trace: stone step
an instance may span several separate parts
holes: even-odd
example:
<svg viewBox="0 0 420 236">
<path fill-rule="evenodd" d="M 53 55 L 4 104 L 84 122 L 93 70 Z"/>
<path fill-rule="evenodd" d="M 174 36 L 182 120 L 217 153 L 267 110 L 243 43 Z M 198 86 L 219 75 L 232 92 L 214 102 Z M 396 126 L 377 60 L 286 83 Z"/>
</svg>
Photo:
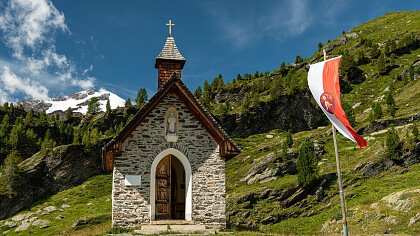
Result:
<svg viewBox="0 0 420 236">
<path fill-rule="evenodd" d="M 153 225 L 195 225 L 195 223 L 194 221 L 180 220 L 160 220 L 156 221 L 152 221 L 148 224 Z"/>
<path fill-rule="evenodd" d="M 135 230 L 134 232 L 138 234 L 162 234 L 160 233 L 169 234 L 185 233 L 206 234 L 214 234 L 217 232 L 214 230 L 206 229 L 205 225 L 199 225 L 195 224 L 193 225 L 189 224 L 185 225 L 177 224 L 166 224 L 168 225 L 160 224 L 148 224 L 150 225 L 145 225 L 141 226 L 141 230 Z"/>
</svg>

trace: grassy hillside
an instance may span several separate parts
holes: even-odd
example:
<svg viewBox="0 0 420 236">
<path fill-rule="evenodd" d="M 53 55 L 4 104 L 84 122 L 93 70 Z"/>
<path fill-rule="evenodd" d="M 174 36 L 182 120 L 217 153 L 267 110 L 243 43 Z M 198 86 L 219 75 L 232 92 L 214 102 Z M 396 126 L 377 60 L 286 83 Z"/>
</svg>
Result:
<svg viewBox="0 0 420 236">
<path fill-rule="evenodd" d="M 226 163 L 227 168 L 228 213 L 230 217 L 232 227 L 258 230 L 264 232 L 288 234 L 310 234 L 339 233 L 341 229 L 339 221 L 341 217 L 337 183 L 335 178 L 323 186 L 323 195 L 320 200 L 316 199 L 315 189 L 300 200 L 288 205 L 293 196 L 282 199 L 274 197 L 261 197 L 270 190 L 272 196 L 274 191 L 284 193 L 290 190 L 295 193 L 297 186 L 297 180 L 296 175 L 275 176 L 275 180 L 263 181 L 249 184 L 243 180 L 249 170 L 267 156 L 280 152 L 282 142 L 285 140 L 284 133 L 274 131 L 267 134 L 255 135 L 242 140 L 237 140 L 245 149 L 243 153 Z M 420 234 L 420 224 L 408 227 L 410 218 L 414 218 L 420 210 L 420 185 L 416 179 L 420 179 L 420 163 L 406 167 L 402 165 L 395 165 L 373 177 L 363 176 L 363 168 L 372 163 L 378 163 L 385 159 L 385 149 L 383 144 L 386 136 L 386 132 L 377 132 L 364 137 L 369 140 L 369 147 L 362 149 L 355 148 L 355 144 L 347 140 L 339 134 L 339 146 L 348 211 L 350 232 L 358 234 L 374 234 L 388 232 L 397 233 Z M 316 140 L 318 145 L 322 145 L 325 152 L 319 159 L 320 178 L 332 175 L 335 176 L 336 170 L 333 145 L 330 126 L 325 128 L 307 132 L 302 132 L 294 135 L 294 144 L 289 153 L 296 151 L 301 141 L 305 138 Z M 404 190 L 409 191 L 404 195 L 400 196 L 400 200 L 406 200 L 409 207 L 407 211 L 395 210 L 388 206 L 388 202 L 380 199 L 392 194 Z M 410 133 L 411 125 L 397 127 L 400 138 L 405 140 L 407 133 L 411 139 Z M 274 219 L 272 224 L 269 218 L 283 215 L 284 219 Z M 247 201 L 241 200 L 251 195 L 257 196 Z M 418 192 L 409 192 L 411 189 Z"/>
<path fill-rule="evenodd" d="M 83 184 L 68 190 L 63 191 L 53 196 L 36 203 L 32 206 L 13 217 L 6 220 L 0 221 L 0 231 L 6 235 L 93 235 L 104 234 L 110 230 L 111 226 L 111 195 L 112 187 L 111 175 L 99 175 L 90 179 Z M 38 226 L 31 226 L 26 230 L 20 232 L 16 232 L 17 227 L 10 228 L 5 226 L 6 222 L 13 222 L 14 217 L 21 215 L 22 216 L 29 213 L 31 215 L 27 217 L 26 221 L 33 222 L 37 220 L 45 220 L 49 222 Z M 54 212 L 48 213 L 46 207 L 53 207 L 57 208 Z M 43 225 L 49 226 L 46 228 L 39 228 Z M 73 226 L 77 221 L 79 221 L 79 225 Z"/>
</svg>

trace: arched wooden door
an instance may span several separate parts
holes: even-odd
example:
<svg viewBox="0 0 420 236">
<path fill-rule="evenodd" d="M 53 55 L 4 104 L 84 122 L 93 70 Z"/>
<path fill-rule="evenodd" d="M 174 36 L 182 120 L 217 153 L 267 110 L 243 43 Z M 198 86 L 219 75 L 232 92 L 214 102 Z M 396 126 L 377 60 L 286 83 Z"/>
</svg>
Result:
<svg viewBox="0 0 420 236">
<path fill-rule="evenodd" d="M 175 156 L 169 155 L 163 158 L 158 164 L 156 170 L 156 187 L 155 204 L 156 208 L 155 217 L 156 220 L 179 219 L 185 219 L 185 171 L 181 163 Z"/>
</svg>

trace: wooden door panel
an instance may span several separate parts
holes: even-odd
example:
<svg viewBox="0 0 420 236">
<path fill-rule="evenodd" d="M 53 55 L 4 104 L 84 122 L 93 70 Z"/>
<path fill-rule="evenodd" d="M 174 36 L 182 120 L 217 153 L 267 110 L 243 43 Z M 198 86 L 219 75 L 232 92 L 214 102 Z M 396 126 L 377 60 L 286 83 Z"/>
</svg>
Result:
<svg viewBox="0 0 420 236">
<path fill-rule="evenodd" d="M 171 175 L 171 160 L 170 156 L 165 156 L 159 163 L 157 167 L 156 176 L 156 203 L 155 201 L 156 208 L 155 210 L 156 220 L 169 219 L 171 214 L 171 205 L 170 207 L 171 199 L 170 177 Z"/>
</svg>

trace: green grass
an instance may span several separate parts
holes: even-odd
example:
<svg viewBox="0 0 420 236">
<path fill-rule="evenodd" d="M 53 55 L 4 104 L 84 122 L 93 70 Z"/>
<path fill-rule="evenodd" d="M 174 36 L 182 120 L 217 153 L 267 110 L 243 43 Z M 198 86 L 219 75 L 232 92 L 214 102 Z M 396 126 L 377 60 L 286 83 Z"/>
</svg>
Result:
<svg viewBox="0 0 420 236">
<path fill-rule="evenodd" d="M 111 175 L 99 175 L 90 179 L 81 185 L 58 193 L 55 195 L 35 204 L 30 208 L 19 213 L 36 212 L 41 209 L 48 206 L 55 206 L 58 210 L 64 204 L 70 205 L 70 208 L 63 209 L 63 212 L 58 211 L 45 215 L 35 215 L 40 219 L 51 221 L 49 228 L 43 229 L 32 226 L 25 231 L 19 232 L 15 232 L 13 227 L 7 235 L 96 235 L 106 233 L 111 227 Z M 83 218 L 90 219 L 90 223 L 73 229 L 72 226 L 76 221 Z M 55 219 L 59 215 L 65 216 L 63 219 Z M 0 227 L 0 231 L 5 231 L 5 227 Z"/>
<path fill-rule="evenodd" d="M 232 222 L 241 221 L 243 212 L 250 212 L 246 220 L 254 222 L 265 218 L 270 215 L 286 213 L 296 213 L 301 216 L 294 218 L 290 218 L 279 223 L 259 226 L 256 229 L 263 233 L 296 234 L 320 234 L 327 233 L 321 231 L 323 224 L 328 221 L 337 220 L 341 218 L 340 204 L 338 194 L 338 187 L 335 182 L 325 190 L 325 194 L 331 198 L 327 201 L 318 203 L 310 194 L 306 199 L 310 207 L 305 209 L 294 206 L 287 208 L 279 207 L 279 202 L 269 202 L 265 200 L 260 200 L 253 204 L 251 208 L 244 209 L 246 203 L 236 204 L 237 199 L 251 192 L 260 194 L 267 189 L 274 189 L 278 188 L 287 189 L 297 185 L 296 175 L 287 175 L 265 183 L 257 183 L 249 185 L 241 180 L 255 163 L 254 160 L 267 155 L 279 148 L 284 138 L 283 133 L 275 131 L 265 134 L 254 135 L 244 139 L 237 139 L 238 143 L 246 146 L 244 152 L 227 162 L 226 168 L 227 172 L 228 212 L 239 211 L 236 215 L 231 217 Z M 405 173 L 402 167 L 395 167 L 372 178 L 368 179 L 361 178 L 360 172 L 354 170 L 357 165 L 362 163 L 377 162 L 384 158 L 384 144 L 386 132 L 363 136 L 370 139 L 369 146 L 363 149 L 358 149 L 356 144 L 338 134 L 339 151 L 344 181 L 346 188 L 347 202 L 349 213 L 349 227 L 352 233 L 361 234 L 372 234 L 383 233 L 385 229 L 395 233 L 419 234 L 420 226 L 407 227 L 409 219 L 420 211 L 420 204 L 415 204 L 410 212 L 390 212 L 385 205 L 381 209 L 368 211 L 371 215 L 368 221 L 362 220 L 361 213 L 356 209 L 368 209 L 371 204 L 379 201 L 384 197 L 392 193 L 407 189 L 418 189 L 420 185 L 416 179 L 420 179 L 420 164 L 410 166 Z M 302 139 L 309 137 L 324 145 L 325 154 L 321 157 L 320 174 L 336 173 L 336 165 L 335 161 L 333 143 L 329 126 L 327 128 L 297 133 L 293 135 L 295 144 L 290 151 L 296 151 Z M 411 131 L 411 124 L 395 128 L 403 142 L 406 142 L 405 134 Z M 381 214 L 401 219 L 395 224 L 388 224 L 375 218 Z M 327 228 L 329 233 L 333 233 L 335 228 L 341 229 L 339 222 Z M 410 193 L 401 197 L 419 199 L 418 194 Z M 274 137 L 270 139 L 265 136 L 271 133 Z M 308 217 L 309 212 L 315 212 Z M 251 232 L 245 231 L 245 235 Z M 413 137 L 410 133 L 409 138 Z"/>
</svg>

